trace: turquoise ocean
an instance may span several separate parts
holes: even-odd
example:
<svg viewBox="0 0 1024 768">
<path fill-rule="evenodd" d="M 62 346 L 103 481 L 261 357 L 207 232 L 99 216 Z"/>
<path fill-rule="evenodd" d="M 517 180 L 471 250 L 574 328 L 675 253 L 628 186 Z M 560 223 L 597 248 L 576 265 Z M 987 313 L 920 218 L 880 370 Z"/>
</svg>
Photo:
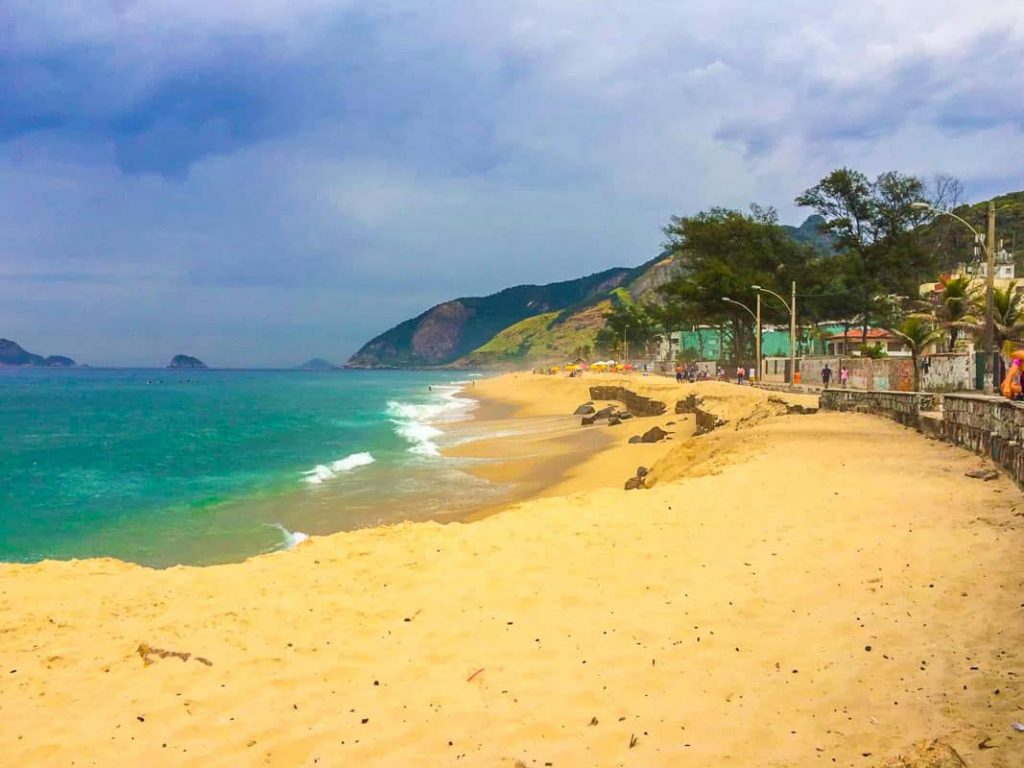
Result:
<svg viewBox="0 0 1024 768">
<path fill-rule="evenodd" d="M 451 372 L 346 371 L 324 373 L 292 371 L 53 370 L 0 368 L 0 561 L 16 562 L 108 556 L 156 567 L 241 561 L 251 555 L 290 547 L 305 537 L 406 520 L 451 519 L 503 493 L 465 471 L 465 461 L 442 457 L 440 450 L 456 431 L 462 440 L 475 402 L 461 393 L 473 380 L 455 381 Z"/>
</svg>

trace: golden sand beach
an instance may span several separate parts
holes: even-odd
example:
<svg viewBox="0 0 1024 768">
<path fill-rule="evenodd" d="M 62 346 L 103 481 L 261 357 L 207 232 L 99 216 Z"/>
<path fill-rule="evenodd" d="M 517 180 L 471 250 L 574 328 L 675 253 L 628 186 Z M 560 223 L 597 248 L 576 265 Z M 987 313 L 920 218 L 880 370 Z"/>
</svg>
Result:
<svg viewBox="0 0 1024 768">
<path fill-rule="evenodd" d="M 460 446 L 482 475 L 505 482 L 534 482 L 530 497 L 462 524 L 415 523 L 314 538 L 294 549 L 224 566 L 154 570 L 109 560 L 0 565 L 0 764 L 15 766 L 702 766 L 881 766 L 921 739 L 942 739 L 971 767 L 1024 766 L 1024 736 L 1010 726 L 1023 718 L 1024 510 L 1019 490 L 1005 477 L 986 483 L 963 476 L 982 459 L 879 418 L 853 414 L 786 415 L 777 395 L 720 383 L 690 385 L 636 376 L 621 381 L 633 391 L 669 403 L 666 415 L 584 428 L 568 413 L 588 398 L 587 385 L 612 381 L 511 374 L 478 383 L 470 394 L 502 407 L 490 412 L 496 434 L 528 419 L 546 428 Z M 726 425 L 693 438 L 693 416 L 673 414 L 674 402 L 695 391 Z M 673 438 L 653 445 L 629 445 L 628 438 L 658 424 Z M 648 489 L 623 491 L 623 482 L 642 464 L 651 470 Z M 578 449 L 575 463 L 554 459 Z"/>
</svg>

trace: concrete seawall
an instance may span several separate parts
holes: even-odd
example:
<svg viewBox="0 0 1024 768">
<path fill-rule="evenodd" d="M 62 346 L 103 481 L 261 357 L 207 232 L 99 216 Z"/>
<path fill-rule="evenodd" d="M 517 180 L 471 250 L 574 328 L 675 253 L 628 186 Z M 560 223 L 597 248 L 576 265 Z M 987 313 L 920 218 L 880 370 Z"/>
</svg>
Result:
<svg viewBox="0 0 1024 768">
<path fill-rule="evenodd" d="M 637 394 L 623 387 L 598 385 L 589 387 L 591 400 L 622 402 L 630 413 L 636 416 L 658 416 L 664 414 L 667 409 L 666 404 Z"/>
</svg>

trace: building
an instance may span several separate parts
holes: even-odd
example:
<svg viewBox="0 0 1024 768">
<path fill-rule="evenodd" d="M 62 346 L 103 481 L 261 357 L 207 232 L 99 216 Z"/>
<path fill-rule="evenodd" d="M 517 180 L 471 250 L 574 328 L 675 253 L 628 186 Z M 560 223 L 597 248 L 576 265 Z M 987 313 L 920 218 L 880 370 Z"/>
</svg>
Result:
<svg viewBox="0 0 1024 768">
<path fill-rule="evenodd" d="M 976 251 L 975 256 L 976 260 L 969 263 L 959 263 L 948 277 L 956 278 L 965 276 L 970 278 L 970 286 L 972 290 L 980 294 L 986 289 L 987 263 L 983 255 Z M 1013 254 L 1005 249 L 1001 240 L 995 256 L 993 279 L 994 287 L 1000 290 L 1006 290 L 1016 280 L 1015 273 L 1015 264 Z M 942 293 L 942 281 L 925 283 L 920 286 L 920 295 L 927 299 Z M 1014 286 L 1017 293 L 1024 293 L 1024 284 L 1019 284 Z"/>
<path fill-rule="evenodd" d="M 719 328 L 712 326 L 698 326 L 689 330 L 673 332 L 662 337 L 658 351 L 658 360 L 675 361 L 681 352 L 686 353 L 687 358 L 697 360 L 726 361 L 731 359 L 732 349 L 730 337 Z M 799 356 L 826 353 L 823 341 L 830 334 L 842 331 L 843 326 L 835 323 L 822 323 L 815 327 L 801 326 L 798 330 L 797 347 Z M 789 327 L 764 325 L 762 332 L 762 357 L 789 357 Z"/>
<path fill-rule="evenodd" d="M 906 340 L 889 331 L 879 328 L 869 328 L 866 336 L 861 328 L 852 328 L 846 333 L 838 333 L 825 337 L 825 356 L 847 356 L 860 354 L 861 346 L 881 344 L 889 356 L 911 356 L 911 347 Z"/>
</svg>

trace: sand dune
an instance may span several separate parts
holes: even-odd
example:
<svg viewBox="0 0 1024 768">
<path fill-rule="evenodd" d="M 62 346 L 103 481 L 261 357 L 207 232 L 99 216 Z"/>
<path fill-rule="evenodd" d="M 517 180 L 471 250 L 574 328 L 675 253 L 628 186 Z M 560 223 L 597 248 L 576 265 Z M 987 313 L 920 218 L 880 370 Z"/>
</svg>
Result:
<svg viewBox="0 0 1024 768">
<path fill-rule="evenodd" d="M 973 766 L 1024 765 L 1024 737 L 1009 726 L 1024 717 L 1021 675 L 1024 521 L 1020 492 L 1006 479 L 985 483 L 963 477 L 980 459 L 874 417 L 846 414 L 779 416 L 768 407 L 766 393 L 710 383 L 696 387 L 731 423 L 709 435 L 659 444 L 654 488 L 624 493 L 620 484 L 637 462 L 622 434 L 559 478 L 564 487 L 469 524 L 407 524 L 313 539 L 293 550 L 226 566 L 155 571 L 107 560 L 0 567 L 0 754 L 8 765 L 729 766 L 877 765 L 919 738 L 943 737 Z M 474 393 L 518 405 L 523 416 L 563 415 L 585 398 L 587 381 L 521 375 L 477 384 Z M 632 385 L 667 401 L 690 387 L 636 377 Z M 183 658 L 138 653 L 140 645 L 193 655 Z M 645 422 L 677 421 L 672 413 Z"/>
</svg>

